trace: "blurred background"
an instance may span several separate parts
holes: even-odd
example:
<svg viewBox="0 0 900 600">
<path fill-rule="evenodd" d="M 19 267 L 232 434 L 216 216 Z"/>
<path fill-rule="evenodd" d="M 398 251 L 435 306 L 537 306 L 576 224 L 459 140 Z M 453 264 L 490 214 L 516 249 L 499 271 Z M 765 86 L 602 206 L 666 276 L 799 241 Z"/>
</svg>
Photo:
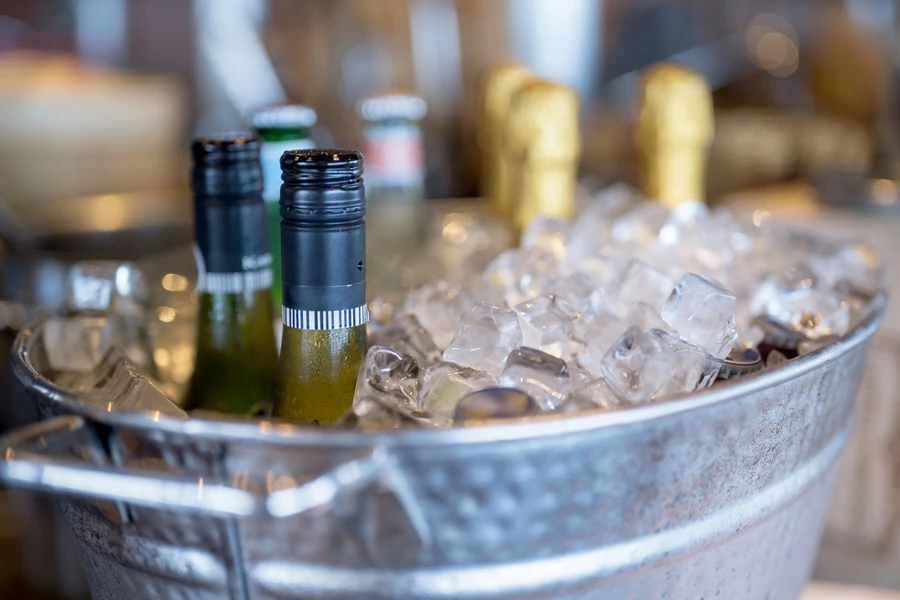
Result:
<svg viewBox="0 0 900 600">
<path fill-rule="evenodd" d="M 247 115 L 263 105 L 287 101 L 308 103 L 319 115 L 311 136 L 319 146 L 366 147 L 367 121 L 357 108 L 364 99 L 393 92 L 419 96 L 428 107 L 420 122 L 423 160 L 412 192 L 430 200 L 478 196 L 477 81 L 485 67 L 510 60 L 527 64 L 537 75 L 573 86 L 581 94 L 581 180 L 588 190 L 613 181 L 639 183 L 632 137 L 637 73 L 654 61 L 677 60 L 703 73 L 713 89 L 717 133 L 710 152 L 707 187 L 709 201 L 869 241 L 889 258 L 900 250 L 898 93 L 900 0 L 109 0 L 0 0 L 0 327 L 3 331 L 0 431 L 36 418 L 8 370 L 8 345 L 30 310 L 63 301 L 65 265 L 87 256 L 138 260 L 169 298 L 158 314 L 162 336 L 190 296 L 185 283 L 167 271 L 192 236 L 187 144 L 193 136 L 246 128 Z M 817 572 L 823 578 L 900 589 L 900 383 L 895 372 L 900 359 L 900 329 L 893 312 L 876 340 L 857 425 L 860 429 L 845 458 Z M 48 500 L 0 490 L 0 597 L 85 597 L 78 559 Z M 175 339 L 171 351 L 154 359 L 177 382 L 191 375 Z"/>
</svg>

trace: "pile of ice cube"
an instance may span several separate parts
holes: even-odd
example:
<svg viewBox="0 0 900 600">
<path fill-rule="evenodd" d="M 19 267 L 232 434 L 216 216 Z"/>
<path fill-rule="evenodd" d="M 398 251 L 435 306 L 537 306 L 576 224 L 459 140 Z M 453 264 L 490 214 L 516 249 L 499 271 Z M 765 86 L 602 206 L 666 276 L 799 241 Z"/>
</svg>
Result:
<svg viewBox="0 0 900 600">
<path fill-rule="evenodd" d="M 689 394 L 712 385 L 734 355 L 745 356 L 764 344 L 771 365 L 816 348 L 844 334 L 863 317 L 882 286 L 882 268 L 874 254 L 864 246 L 830 243 L 778 228 L 756 214 L 742 221 L 725 209 L 710 210 L 701 203 L 688 202 L 671 211 L 659 203 L 643 202 L 629 187 L 613 185 L 592 199 L 573 223 L 540 217 L 525 230 L 520 247 L 500 253 L 482 273 L 471 273 L 457 281 L 434 281 L 413 292 L 393 321 L 371 333 L 372 344 L 359 375 L 353 409 L 338 425 L 372 429 L 406 426 L 442 426 L 495 418 L 525 417 L 540 413 L 617 409 Z"/>
</svg>

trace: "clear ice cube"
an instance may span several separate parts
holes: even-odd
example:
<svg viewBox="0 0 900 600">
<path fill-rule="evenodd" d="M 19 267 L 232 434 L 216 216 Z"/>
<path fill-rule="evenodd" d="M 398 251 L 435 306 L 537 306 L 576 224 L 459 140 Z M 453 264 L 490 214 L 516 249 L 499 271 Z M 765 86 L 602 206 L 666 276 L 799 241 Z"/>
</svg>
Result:
<svg viewBox="0 0 900 600">
<path fill-rule="evenodd" d="M 52 316 L 43 326 L 43 340 L 50 368 L 58 372 L 89 373 L 97 368 L 110 348 L 113 337 L 113 325 L 107 317 L 90 315 Z"/>
<path fill-rule="evenodd" d="M 627 271 L 614 294 L 615 301 L 610 304 L 611 309 L 622 318 L 626 317 L 639 301 L 651 306 L 658 314 L 676 286 L 676 281 L 654 267 L 640 260 L 635 260 Z"/>
<path fill-rule="evenodd" d="M 806 338 L 813 339 L 842 335 L 849 330 L 852 317 L 851 305 L 842 293 L 810 287 L 794 291 L 782 290 L 774 292 L 761 303 L 761 313 L 786 328 L 803 334 Z M 770 288 L 766 287 L 760 289 L 760 295 L 765 294 Z M 759 302 L 759 295 L 755 301 Z"/>
<path fill-rule="evenodd" d="M 722 363 L 710 355 L 705 349 L 690 343 L 666 331 L 658 330 L 651 330 L 650 334 L 656 336 L 671 348 L 674 358 L 674 369 L 670 378 L 655 395 L 656 398 L 677 395 L 682 395 L 706 388 L 712 385 L 721 369 Z"/>
<path fill-rule="evenodd" d="M 630 327 L 607 353 L 601 365 L 601 369 L 603 377 L 618 397 L 628 404 L 634 404 L 649 401 L 667 383 L 676 367 L 675 357 L 671 348 L 657 336 L 642 331 L 636 327 Z"/>
<path fill-rule="evenodd" d="M 547 294 L 562 300 L 575 311 L 584 315 L 590 315 L 598 313 L 603 305 L 604 297 L 603 291 L 590 277 L 583 273 L 577 273 L 555 280 L 546 287 Z"/>
<path fill-rule="evenodd" d="M 115 278 L 117 263 L 110 261 L 84 261 L 71 266 L 68 272 L 68 295 L 67 299 L 70 310 L 91 310 L 106 311 L 110 306 L 115 293 Z"/>
<path fill-rule="evenodd" d="M 137 411 L 154 413 L 182 419 L 188 418 L 187 413 L 172 401 L 157 385 L 147 378 L 138 376 L 133 379 L 133 384 L 127 393 L 116 400 L 112 405 L 111 411 Z"/>
<path fill-rule="evenodd" d="M 635 245 L 641 247 L 650 247 L 655 244 L 658 239 L 660 231 L 669 218 L 670 212 L 665 206 L 657 202 L 647 202 L 638 205 L 632 210 L 617 219 L 614 223 L 612 229 L 612 237 L 615 242 L 624 245 Z"/>
<path fill-rule="evenodd" d="M 168 397 L 155 382 L 142 374 L 137 365 L 122 354 L 120 350 L 111 349 L 88 377 L 82 379 L 77 389 L 80 398 L 93 405 L 111 412 L 137 411 L 151 413 L 155 416 L 163 415 L 181 419 L 187 419 L 187 413 Z"/>
<path fill-rule="evenodd" d="M 570 413 L 601 409 L 611 410 L 621 408 L 627 405 L 610 387 L 602 377 L 589 380 L 582 385 L 559 407 L 559 411 Z"/>
<path fill-rule="evenodd" d="M 601 364 L 608 351 L 629 327 L 628 322 L 607 311 L 601 311 L 600 313 L 585 318 L 586 323 L 580 336 L 585 343 L 578 357 L 578 364 L 593 376 L 598 377 L 602 375 Z"/>
<path fill-rule="evenodd" d="M 471 213 L 453 211 L 442 216 L 435 224 L 435 229 L 429 237 L 426 259 L 422 265 L 421 271 L 433 273 L 436 266 L 442 272 L 444 277 L 450 280 L 462 280 L 476 273 L 480 274 L 488 263 L 510 247 L 512 238 L 509 226 L 505 221 Z"/>
<path fill-rule="evenodd" d="M 475 303 L 464 312 L 453 338 L 443 355 L 444 361 L 483 370 L 497 377 L 503 369 L 507 357 L 511 351 L 522 343 L 522 334 L 516 311 L 482 303 Z"/>
<path fill-rule="evenodd" d="M 596 315 L 585 318 L 586 323 L 580 336 L 584 342 L 584 346 L 578 356 L 578 364 L 596 378 L 602 375 L 601 364 L 608 351 L 629 327 L 635 327 L 642 331 L 648 331 L 652 329 L 670 330 L 671 329 L 653 308 L 646 304 L 639 302 L 631 311 L 626 319 L 621 319 L 610 312 L 602 311 Z M 580 330 L 576 327 L 576 336 Z"/>
<path fill-rule="evenodd" d="M 441 352 L 435 343 L 431 335 L 413 314 L 404 314 L 391 321 L 381 329 L 373 332 L 372 345 L 384 346 L 406 355 L 412 356 L 420 366 L 427 366 L 441 362 Z"/>
<path fill-rule="evenodd" d="M 538 349 L 560 358 L 568 358 L 578 349 L 573 337 L 574 333 L 573 324 L 582 317 L 562 299 L 547 295 L 542 295 L 517 305 L 514 309 L 518 316 L 522 332 L 522 345 Z"/>
<path fill-rule="evenodd" d="M 354 403 L 363 398 L 373 396 L 381 398 L 385 404 L 398 404 L 410 410 L 416 409 L 418 404 L 419 366 L 414 358 L 385 347 L 375 346 L 369 348 L 358 375 Z"/>
<path fill-rule="evenodd" d="M 668 246 L 683 243 L 690 243 L 691 233 L 706 220 L 709 215 L 709 211 L 706 205 L 695 200 L 689 200 L 681 203 L 672 209 L 671 213 L 659 232 L 659 243 Z"/>
<path fill-rule="evenodd" d="M 681 278 L 660 312 L 663 320 L 676 330 L 680 336 L 690 343 L 703 347 L 715 358 L 724 359 L 731 350 L 737 338 L 737 331 L 734 323 L 735 297 L 732 293 L 713 280 L 690 272 Z"/>
<path fill-rule="evenodd" d="M 496 378 L 486 372 L 457 365 L 453 363 L 441 363 L 432 366 L 425 370 L 419 396 L 421 409 L 430 414 L 434 423 L 441 425 L 446 425 L 452 422 L 456 407 L 462 397 L 473 391 L 489 387 L 495 387 L 497 383 Z"/>
<path fill-rule="evenodd" d="M 567 241 L 571 226 L 570 222 L 541 215 L 533 219 L 522 233 L 521 247 L 527 249 L 540 249 L 550 254 L 557 260 L 563 260 L 566 255 Z"/>
<path fill-rule="evenodd" d="M 817 278 L 824 286 L 866 296 L 873 296 L 884 287 L 884 268 L 876 253 L 868 245 L 861 243 L 835 248 L 829 253 L 814 254 L 809 257 L 809 263 Z"/>
<path fill-rule="evenodd" d="M 788 359 L 783 353 L 776 349 L 772 349 L 769 353 L 766 358 L 765 364 L 766 368 L 770 368 L 778 366 L 788 361 Z"/>
<path fill-rule="evenodd" d="M 532 348 L 520 347 L 511 352 L 499 380 L 499 386 L 518 389 L 533 397 L 542 411 L 551 411 L 562 403 L 571 390 L 571 383 L 567 366 L 564 360 Z"/>
<path fill-rule="evenodd" d="M 484 274 L 485 280 L 503 290 L 504 298 L 508 306 L 514 306 L 539 295 L 544 287 L 555 275 L 557 270 L 556 261 L 552 254 L 540 248 L 510 250 L 504 252 L 489 264 Z"/>
<path fill-rule="evenodd" d="M 339 419 L 332 424 L 333 429 L 368 431 L 381 431 L 408 427 L 417 428 L 432 426 L 427 416 L 421 413 L 405 411 L 396 404 L 385 403 L 383 397 L 369 396 L 364 396 L 355 400 L 353 407 Z"/>
<path fill-rule="evenodd" d="M 430 333 L 435 344 L 440 348 L 445 348 L 451 340 L 456 329 L 461 315 L 471 301 L 460 284 L 443 281 L 437 281 L 423 286 L 409 295 L 403 309 L 403 313 L 415 316 L 426 331 Z"/>
<path fill-rule="evenodd" d="M 533 415 L 537 410 L 537 406 L 532 398 L 526 393 L 518 389 L 506 388 L 488 388 L 469 393 L 460 400 L 455 410 L 455 421 L 459 422 L 498 419 L 510 419 L 523 418 Z"/>
</svg>

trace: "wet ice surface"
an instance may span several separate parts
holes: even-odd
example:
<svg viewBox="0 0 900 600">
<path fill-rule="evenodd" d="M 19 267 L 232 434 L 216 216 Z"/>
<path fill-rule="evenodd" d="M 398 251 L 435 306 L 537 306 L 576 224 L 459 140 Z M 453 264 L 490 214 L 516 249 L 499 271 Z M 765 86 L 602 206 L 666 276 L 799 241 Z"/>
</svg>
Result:
<svg viewBox="0 0 900 600">
<path fill-rule="evenodd" d="M 409 357 L 419 365 L 416 402 L 404 405 L 396 394 L 382 395 L 376 416 L 390 427 L 463 424 L 542 414 L 569 414 L 622 409 L 671 399 L 704 390 L 719 380 L 782 364 L 791 357 L 810 353 L 844 334 L 864 318 L 870 299 L 882 289 L 882 265 L 865 245 L 830 243 L 798 235 L 760 220 L 739 220 L 727 211 L 689 201 L 672 211 L 656 203 L 642 202 L 635 191 L 620 185 L 605 189 L 583 207 L 574 222 L 538 217 L 523 231 L 520 247 L 502 250 L 483 268 L 466 269 L 459 260 L 453 281 L 434 281 L 413 292 L 399 316 L 376 337 L 379 343 Z M 746 364 L 745 356 L 757 356 L 755 364 Z M 370 404 L 371 392 L 357 398 Z M 430 353 L 411 349 L 429 347 Z"/>
</svg>

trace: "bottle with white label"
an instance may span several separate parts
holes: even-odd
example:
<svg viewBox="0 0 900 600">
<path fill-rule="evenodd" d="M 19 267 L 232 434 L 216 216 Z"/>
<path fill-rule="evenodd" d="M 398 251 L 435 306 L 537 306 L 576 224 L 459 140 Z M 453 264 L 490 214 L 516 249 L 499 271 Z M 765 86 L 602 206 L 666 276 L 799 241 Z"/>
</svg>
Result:
<svg viewBox="0 0 900 600">
<path fill-rule="evenodd" d="M 308 106 L 297 104 L 282 104 L 267 107 L 254 113 L 251 120 L 262 143 L 260 153 L 264 181 L 263 197 L 266 203 L 270 253 L 273 259 L 273 271 L 275 278 L 275 284 L 272 288 L 272 301 L 277 310 L 282 304 L 280 227 L 281 221 L 279 202 L 282 181 L 280 159 L 284 151 L 310 149 L 316 147 L 310 136 L 310 130 L 317 120 L 316 112 Z"/>
<path fill-rule="evenodd" d="M 425 156 L 421 123 L 427 111 L 426 101 L 419 97 L 398 92 L 368 97 L 358 104 L 357 109 L 362 121 L 365 145 L 363 151 L 366 163 L 364 179 L 367 199 L 367 237 L 369 241 L 368 261 L 370 293 L 388 304 L 402 303 L 412 279 L 410 273 L 414 270 L 425 244 L 429 218 L 425 194 Z"/>
<path fill-rule="evenodd" d="M 234 414 L 249 414 L 271 401 L 274 393 L 278 359 L 272 324 L 273 313 L 270 295 L 273 280 L 266 225 L 266 208 L 262 198 L 262 172 L 259 158 L 260 142 L 251 136 L 235 135 L 229 137 L 198 139 L 193 144 L 193 187 L 195 202 L 195 253 L 198 270 L 198 323 L 196 364 L 185 404 L 185 409 L 202 409 Z"/>
</svg>

